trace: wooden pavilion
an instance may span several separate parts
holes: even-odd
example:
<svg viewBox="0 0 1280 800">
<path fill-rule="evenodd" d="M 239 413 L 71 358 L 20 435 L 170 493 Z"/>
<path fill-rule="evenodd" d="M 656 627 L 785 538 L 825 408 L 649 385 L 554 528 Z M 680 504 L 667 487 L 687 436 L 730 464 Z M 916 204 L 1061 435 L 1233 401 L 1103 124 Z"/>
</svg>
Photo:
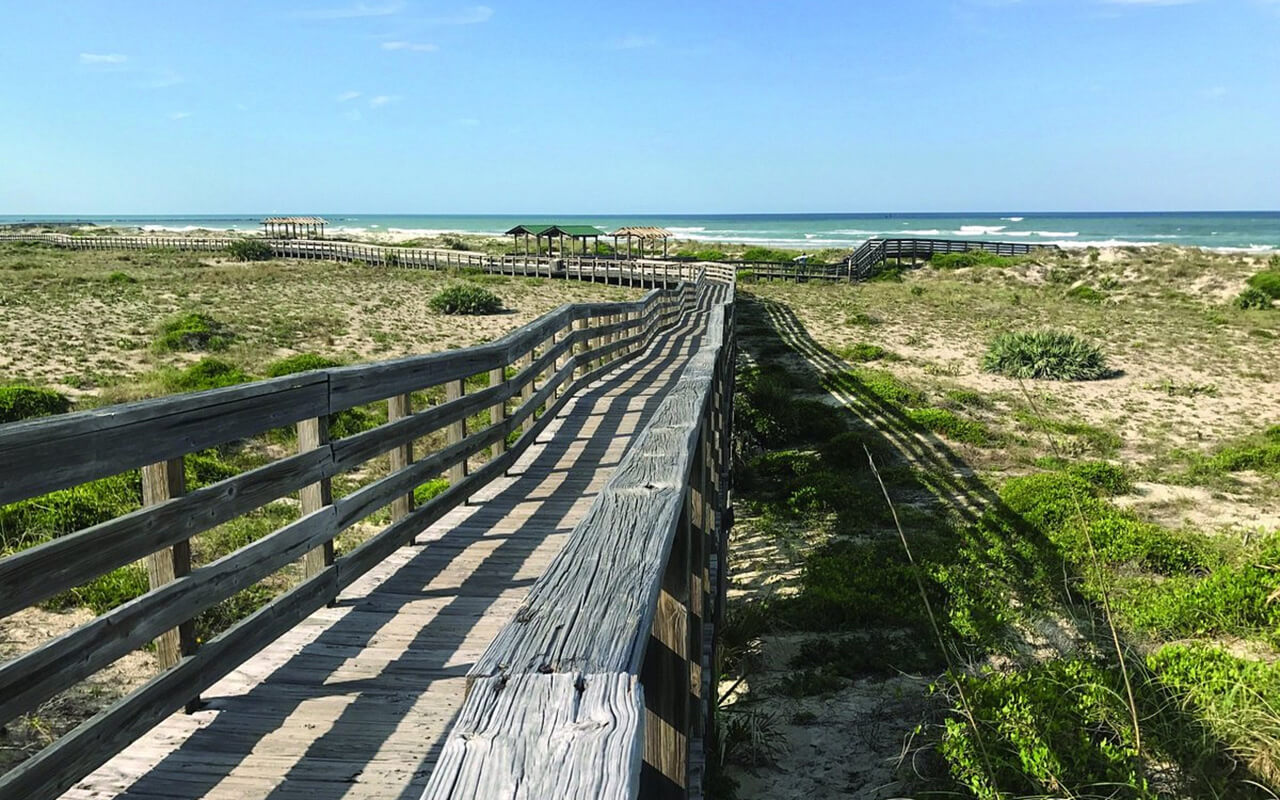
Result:
<svg viewBox="0 0 1280 800">
<path fill-rule="evenodd" d="M 567 236 L 572 242 L 581 242 L 581 253 L 587 254 L 587 239 L 594 239 L 594 244 L 598 245 L 602 231 L 594 226 L 580 225 L 547 225 L 520 224 L 507 231 L 505 235 L 512 235 L 517 246 L 523 236 L 525 256 L 530 255 L 529 237 L 533 236 L 535 240 L 534 253 L 541 253 L 541 239 L 547 237 L 549 255 L 556 251 L 555 243 L 559 244 L 559 251 L 562 255 L 565 251 L 564 241 Z"/>
<path fill-rule="evenodd" d="M 668 240 L 672 235 L 669 231 L 663 228 L 650 226 L 625 226 L 613 232 L 615 254 L 618 252 L 618 241 L 620 237 L 625 237 L 627 241 L 627 258 L 632 257 L 632 239 L 638 240 L 639 246 L 639 257 L 643 258 L 645 253 L 645 241 L 651 241 L 655 242 L 660 238 L 662 242 L 662 256 L 667 258 L 668 250 Z"/>
<path fill-rule="evenodd" d="M 303 217 L 267 217 L 262 222 L 265 236 L 269 238 L 324 238 L 324 229 L 327 224 L 325 219 L 318 217 Z"/>
</svg>

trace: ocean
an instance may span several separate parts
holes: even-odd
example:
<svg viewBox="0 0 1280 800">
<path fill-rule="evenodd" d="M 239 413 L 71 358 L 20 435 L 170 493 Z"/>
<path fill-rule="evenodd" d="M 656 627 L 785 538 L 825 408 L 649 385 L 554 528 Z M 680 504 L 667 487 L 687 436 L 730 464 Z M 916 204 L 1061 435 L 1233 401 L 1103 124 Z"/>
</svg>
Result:
<svg viewBox="0 0 1280 800">
<path fill-rule="evenodd" d="M 520 223 L 594 225 L 606 232 L 623 225 L 664 226 L 678 238 L 710 243 L 737 243 L 794 249 L 853 248 L 870 238 L 913 236 L 935 238 L 978 239 L 1053 244 L 1066 247 L 1150 245 L 1163 244 L 1241 251 L 1280 250 L 1280 211 L 1258 212 L 1023 213 L 1019 212 L 962 213 L 625 215 L 447 215 L 318 213 L 330 222 L 330 232 L 351 234 L 402 233 L 425 236 L 447 231 L 496 235 Z M 0 216 L 0 224 L 35 221 L 80 221 L 104 225 L 178 231 L 206 228 L 218 230 L 254 231 L 265 214 L 236 214 L 230 215 Z M 312 216 L 315 211 L 297 211 Z"/>
</svg>

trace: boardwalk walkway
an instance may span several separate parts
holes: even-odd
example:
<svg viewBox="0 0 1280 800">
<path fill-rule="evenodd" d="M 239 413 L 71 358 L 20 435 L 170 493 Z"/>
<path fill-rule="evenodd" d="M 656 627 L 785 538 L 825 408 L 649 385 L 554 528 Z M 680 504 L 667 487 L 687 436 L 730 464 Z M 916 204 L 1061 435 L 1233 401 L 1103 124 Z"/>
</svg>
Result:
<svg viewBox="0 0 1280 800">
<path fill-rule="evenodd" d="M 582 391 L 520 459 L 510 476 L 487 485 L 468 505 L 459 507 L 350 587 L 332 607 L 318 611 L 205 693 L 206 707 L 192 715 L 175 714 L 66 793 L 66 798 L 253 798 L 323 800 L 370 797 L 415 800 L 420 796 L 448 729 L 464 699 L 467 670 L 510 617 L 590 505 L 635 433 L 642 429 L 700 343 L 707 316 L 705 308 L 655 340 L 648 351 Z"/>
</svg>

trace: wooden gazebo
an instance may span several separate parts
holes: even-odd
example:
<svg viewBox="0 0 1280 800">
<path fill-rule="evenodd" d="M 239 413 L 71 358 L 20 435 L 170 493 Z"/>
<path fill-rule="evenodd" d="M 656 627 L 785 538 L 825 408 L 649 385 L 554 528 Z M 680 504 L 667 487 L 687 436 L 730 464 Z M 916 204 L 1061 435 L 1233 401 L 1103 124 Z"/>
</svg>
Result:
<svg viewBox="0 0 1280 800">
<path fill-rule="evenodd" d="M 625 226 L 613 232 L 615 254 L 618 250 L 618 241 L 620 237 L 625 237 L 627 241 L 627 256 L 632 258 L 632 239 L 638 240 L 639 246 L 639 257 L 643 258 L 645 253 L 645 242 L 662 240 L 662 256 L 667 258 L 668 250 L 668 240 L 672 235 L 669 231 L 663 228 L 650 226 Z"/>
<path fill-rule="evenodd" d="M 522 236 L 524 243 L 524 255 L 530 255 L 529 244 L 529 237 L 533 236 L 535 240 L 534 253 L 541 253 L 541 239 L 546 236 L 550 255 L 555 251 L 554 243 L 558 241 L 561 254 L 565 252 L 564 241 L 566 237 L 574 241 L 581 240 L 581 252 L 586 255 L 587 239 L 593 239 L 598 244 L 602 231 L 594 226 L 580 225 L 550 225 L 520 224 L 507 231 L 505 235 L 512 235 L 517 247 Z"/>
<path fill-rule="evenodd" d="M 324 238 L 324 229 L 327 224 L 325 219 L 318 217 L 300 217 L 267 217 L 262 222 L 265 236 L 269 238 Z"/>
</svg>

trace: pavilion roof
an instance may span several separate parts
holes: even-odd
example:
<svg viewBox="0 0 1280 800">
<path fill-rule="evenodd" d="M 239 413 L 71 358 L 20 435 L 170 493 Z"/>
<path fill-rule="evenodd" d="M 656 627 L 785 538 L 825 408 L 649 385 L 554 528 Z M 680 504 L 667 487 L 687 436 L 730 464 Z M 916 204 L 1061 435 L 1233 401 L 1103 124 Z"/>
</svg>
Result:
<svg viewBox="0 0 1280 800">
<path fill-rule="evenodd" d="M 647 226 L 626 226 L 620 228 L 612 233 L 613 236 L 624 236 L 644 238 L 666 238 L 672 236 L 671 232 L 661 227 Z"/>
<path fill-rule="evenodd" d="M 320 217 L 308 216 L 287 216 L 285 217 L 268 217 L 263 220 L 263 224 L 288 224 L 311 225 L 324 225 L 328 224 L 326 220 Z"/>
<path fill-rule="evenodd" d="M 604 231 L 594 226 L 586 225 L 553 225 L 543 230 L 541 235 L 557 235 L 561 234 L 573 237 L 578 237 L 599 236 L 604 235 Z"/>
<path fill-rule="evenodd" d="M 505 235 L 516 235 L 520 234 L 539 235 L 548 227 L 544 224 L 519 224 L 507 231 Z"/>
</svg>

